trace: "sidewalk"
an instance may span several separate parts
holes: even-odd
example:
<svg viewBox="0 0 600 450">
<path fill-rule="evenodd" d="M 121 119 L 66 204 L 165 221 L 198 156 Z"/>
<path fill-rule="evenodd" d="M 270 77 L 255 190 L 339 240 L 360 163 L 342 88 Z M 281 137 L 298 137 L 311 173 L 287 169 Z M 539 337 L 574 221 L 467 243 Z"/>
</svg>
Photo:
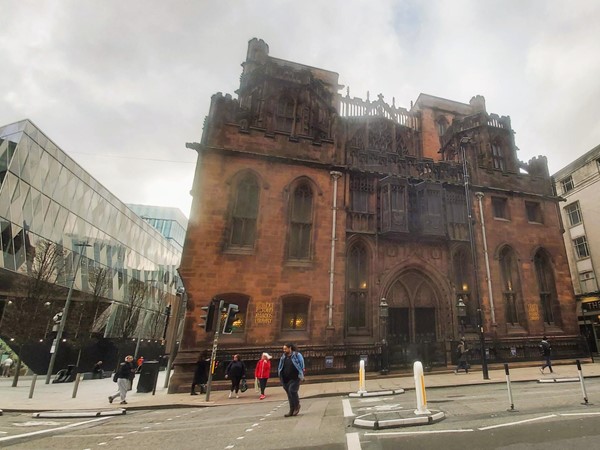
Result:
<svg viewBox="0 0 600 450">
<path fill-rule="evenodd" d="M 45 384 L 45 376 L 38 376 L 33 397 L 28 399 L 32 377 L 21 377 L 17 388 L 12 387 L 12 378 L 0 378 L 0 410 L 7 412 L 34 412 L 64 410 L 104 410 L 117 409 L 121 406 L 117 401 L 111 405 L 106 398 L 117 391 L 116 385 L 111 378 L 80 381 L 76 398 L 72 398 L 74 383 Z M 259 402 L 258 395 L 254 391 L 252 383 L 248 391 L 240 395 L 239 399 L 228 399 L 228 390 L 211 391 L 210 402 L 205 402 L 205 395 L 192 396 L 188 394 L 167 394 L 167 389 L 163 388 L 166 374 L 163 370 L 159 375 L 155 396 L 150 393 L 136 393 L 137 378 L 134 382 L 134 389 L 127 394 L 127 409 L 147 409 L 173 407 L 204 407 Z M 454 374 L 453 370 L 425 373 L 425 388 L 459 386 L 479 384 L 506 383 L 506 376 L 502 365 L 493 365 L 489 371 L 489 380 L 483 380 L 481 369 L 475 365 L 469 374 Z M 328 377 L 318 377 L 320 382 L 311 382 L 310 375 L 300 389 L 301 398 L 343 395 L 358 391 L 358 373 L 354 381 L 339 381 L 340 376 L 329 376 L 330 381 L 324 381 Z M 511 382 L 532 381 L 555 378 L 578 378 L 577 366 L 574 362 L 560 361 L 553 366 L 555 374 L 540 374 L 539 366 L 509 368 Z M 393 374 L 383 377 L 375 373 L 366 373 L 366 387 L 368 391 L 399 389 L 414 390 L 414 381 L 412 373 Z M 266 392 L 267 397 L 264 401 L 286 402 L 287 396 L 276 379 L 270 379 Z M 600 377 L 600 363 L 582 363 L 583 378 Z"/>
</svg>

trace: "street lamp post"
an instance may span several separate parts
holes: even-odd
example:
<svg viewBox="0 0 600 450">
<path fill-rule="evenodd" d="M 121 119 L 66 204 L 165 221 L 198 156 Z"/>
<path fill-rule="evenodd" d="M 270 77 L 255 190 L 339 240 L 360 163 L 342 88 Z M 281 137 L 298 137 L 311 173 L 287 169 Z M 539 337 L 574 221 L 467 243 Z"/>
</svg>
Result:
<svg viewBox="0 0 600 450">
<path fill-rule="evenodd" d="M 477 265 L 477 257 L 476 253 L 474 232 L 473 225 L 472 204 L 470 191 L 469 174 L 466 153 L 466 145 L 471 142 L 471 138 L 467 137 L 463 137 L 460 141 L 460 145 L 462 160 L 465 198 L 467 211 L 469 239 L 470 243 L 474 278 L 474 294 L 477 302 L 478 322 L 478 329 L 481 351 L 481 361 L 482 365 L 483 379 L 488 380 L 489 378 L 483 326 L 483 316 L 479 288 L 479 283 Z"/>
<path fill-rule="evenodd" d="M 67 297 L 60 321 L 58 325 L 57 334 L 55 339 L 51 348 L 51 357 L 46 376 L 45 384 L 49 385 L 59 347 L 66 322 L 71 301 L 72 294 L 74 287 L 75 281 L 82 257 L 83 248 L 92 246 L 86 242 L 82 243 L 74 244 L 75 248 L 79 246 L 80 250 L 77 254 L 78 256 L 75 264 L 73 276 L 69 288 Z"/>
<path fill-rule="evenodd" d="M 381 342 L 381 368 L 380 372 L 383 376 L 389 372 L 389 349 L 387 337 L 387 323 L 389 312 L 389 306 L 385 298 L 382 298 L 379 305 L 380 322 Z"/>
</svg>

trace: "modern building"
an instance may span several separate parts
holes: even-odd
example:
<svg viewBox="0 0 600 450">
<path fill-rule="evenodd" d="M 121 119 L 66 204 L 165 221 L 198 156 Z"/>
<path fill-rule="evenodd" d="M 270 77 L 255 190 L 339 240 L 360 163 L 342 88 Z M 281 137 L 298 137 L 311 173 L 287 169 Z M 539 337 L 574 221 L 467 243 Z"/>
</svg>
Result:
<svg viewBox="0 0 600 450">
<path fill-rule="evenodd" d="M 72 303 L 68 315 L 66 329 L 68 339 L 76 339 L 85 334 L 119 338 L 163 338 L 166 319 L 165 308 L 175 301 L 181 249 L 132 211 L 73 160 L 28 119 L 0 128 L 0 331 L 0 337 L 8 342 L 26 344 L 51 339 L 55 323 L 52 319 L 64 307 L 69 288 L 72 288 Z"/>
<path fill-rule="evenodd" d="M 600 210 L 598 206 L 598 189 L 600 189 L 600 146 L 597 146 L 560 170 L 553 175 L 556 192 L 564 198 L 564 202 L 561 206 L 562 219 L 566 229 L 564 239 L 577 301 L 577 312 L 582 333 L 588 339 L 589 347 L 596 353 L 600 347 L 600 293 L 598 285 L 600 262 Z"/>
<path fill-rule="evenodd" d="M 210 347 L 214 335 L 203 330 L 203 310 L 214 298 L 240 307 L 232 334 L 220 337 L 221 360 L 237 352 L 251 364 L 265 350 L 279 353 L 282 343 L 292 341 L 302 349 L 310 373 L 357 370 L 360 359 L 366 359 L 369 370 L 409 368 L 417 358 L 427 367 L 452 365 L 457 340 L 466 336 L 475 361 L 525 361 L 539 358 L 537 346 L 542 335 L 550 335 L 558 357 L 580 354 L 585 346 L 579 336 L 573 293 L 558 208 L 545 156 L 519 162 L 509 117 L 487 113 L 484 97 L 474 96 L 468 104 L 423 94 L 408 109 L 385 102 L 383 95 L 363 100 L 344 93 L 335 72 L 272 57 L 264 40 L 251 39 L 236 96 L 214 94 L 200 142 L 187 145 L 199 153 L 192 193 L 193 200 L 180 271 L 191 304 L 171 390 L 187 389 L 193 362 L 201 350 Z"/>
<path fill-rule="evenodd" d="M 182 252 L 188 220 L 179 208 L 148 205 L 132 204 L 126 204 L 130 209 L 155 228 L 165 237 L 170 240 Z"/>
</svg>

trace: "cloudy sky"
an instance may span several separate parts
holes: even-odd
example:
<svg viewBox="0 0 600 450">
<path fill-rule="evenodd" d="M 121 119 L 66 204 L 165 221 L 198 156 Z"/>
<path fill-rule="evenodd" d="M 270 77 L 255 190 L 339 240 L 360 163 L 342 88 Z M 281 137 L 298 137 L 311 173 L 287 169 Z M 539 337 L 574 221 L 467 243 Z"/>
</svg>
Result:
<svg viewBox="0 0 600 450">
<path fill-rule="evenodd" d="M 408 108 L 421 92 L 467 103 L 474 94 L 484 95 L 488 111 L 511 117 L 521 161 L 542 154 L 547 155 L 552 173 L 600 143 L 599 103 L 600 99 L 600 3 L 596 0 L 561 1 L 553 0 L 455 0 L 451 1 L 335 0 L 320 1 L 258 0 L 168 0 L 113 0 L 79 1 L 0 0 L 0 126 L 28 117 L 88 172 L 125 202 L 179 207 L 188 216 L 196 153 L 185 148 L 185 142 L 199 141 L 212 94 L 219 92 L 235 94 L 248 41 L 255 36 L 268 42 L 272 56 L 339 72 L 341 85 L 349 86 L 351 96 L 365 98 L 367 91 Z"/>
</svg>

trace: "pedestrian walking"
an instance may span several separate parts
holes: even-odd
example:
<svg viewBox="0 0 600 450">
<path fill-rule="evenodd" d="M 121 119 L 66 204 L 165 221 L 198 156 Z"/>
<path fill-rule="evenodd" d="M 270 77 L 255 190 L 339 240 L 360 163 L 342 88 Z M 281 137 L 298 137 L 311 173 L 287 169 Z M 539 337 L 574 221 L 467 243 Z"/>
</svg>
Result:
<svg viewBox="0 0 600 450">
<path fill-rule="evenodd" d="M 460 343 L 458 344 L 457 349 L 458 363 L 454 373 L 457 374 L 460 369 L 464 369 L 468 375 L 469 366 L 467 356 L 469 350 L 466 347 L 464 339 L 461 339 Z"/>
<path fill-rule="evenodd" d="M 112 403 L 116 397 L 120 396 L 121 400 L 120 404 L 127 404 L 126 398 L 127 392 L 130 389 L 131 381 L 135 375 L 136 368 L 133 360 L 133 356 L 127 355 L 123 363 L 122 362 L 114 375 L 113 379 L 117 384 L 118 392 L 113 395 L 108 396 L 109 403 Z"/>
<path fill-rule="evenodd" d="M 242 379 L 245 379 L 246 375 L 246 369 L 244 364 L 238 354 L 235 354 L 232 361 L 229 364 L 226 369 L 226 373 L 225 378 L 230 379 L 231 383 L 230 393 L 228 398 L 232 398 L 235 390 L 235 397 L 239 398 L 240 383 Z"/>
<path fill-rule="evenodd" d="M 137 361 L 136 364 L 137 365 L 136 369 L 136 373 L 140 373 L 141 371 L 142 364 L 144 363 L 144 357 L 142 356 L 140 356 Z"/>
<path fill-rule="evenodd" d="M 261 358 L 258 362 L 255 369 L 255 376 L 258 380 L 260 389 L 260 394 L 259 399 L 262 400 L 266 397 L 265 395 L 265 391 L 268 380 L 270 376 L 271 368 L 271 361 L 272 356 L 267 353 L 262 353 Z"/>
<path fill-rule="evenodd" d="M 544 370 L 547 366 L 552 374 L 553 372 L 552 366 L 551 362 L 551 358 L 552 348 L 548 341 L 546 336 L 543 336 L 542 340 L 539 346 L 541 354 L 544 359 L 544 364 L 541 366 L 540 371 L 544 375 Z"/>
<path fill-rule="evenodd" d="M 13 360 L 9 357 L 4 360 L 2 364 L 2 376 L 5 377 L 10 377 L 10 372 L 13 365 Z"/>
<path fill-rule="evenodd" d="M 208 380 L 208 372 L 210 363 L 210 359 L 208 355 L 208 351 L 202 352 L 197 361 L 194 373 L 194 375 L 191 387 L 191 395 L 199 395 L 195 390 L 196 385 L 200 387 L 200 393 L 203 394 L 206 392 L 206 384 Z"/>
<path fill-rule="evenodd" d="M 303 356 L 297 350 L 293 344 L 289 343 L 283 346 L 283 353 L 280 359 L 278 367 L 278 375 L 282 385 L 287 395 L 290 408 L 289 413 L 283 415 L 286 417 L 297 416 L 300 410 L 299 389 L 301 381 L 304 381 L 304 374 L 305 368 Z"/>
</svg>

